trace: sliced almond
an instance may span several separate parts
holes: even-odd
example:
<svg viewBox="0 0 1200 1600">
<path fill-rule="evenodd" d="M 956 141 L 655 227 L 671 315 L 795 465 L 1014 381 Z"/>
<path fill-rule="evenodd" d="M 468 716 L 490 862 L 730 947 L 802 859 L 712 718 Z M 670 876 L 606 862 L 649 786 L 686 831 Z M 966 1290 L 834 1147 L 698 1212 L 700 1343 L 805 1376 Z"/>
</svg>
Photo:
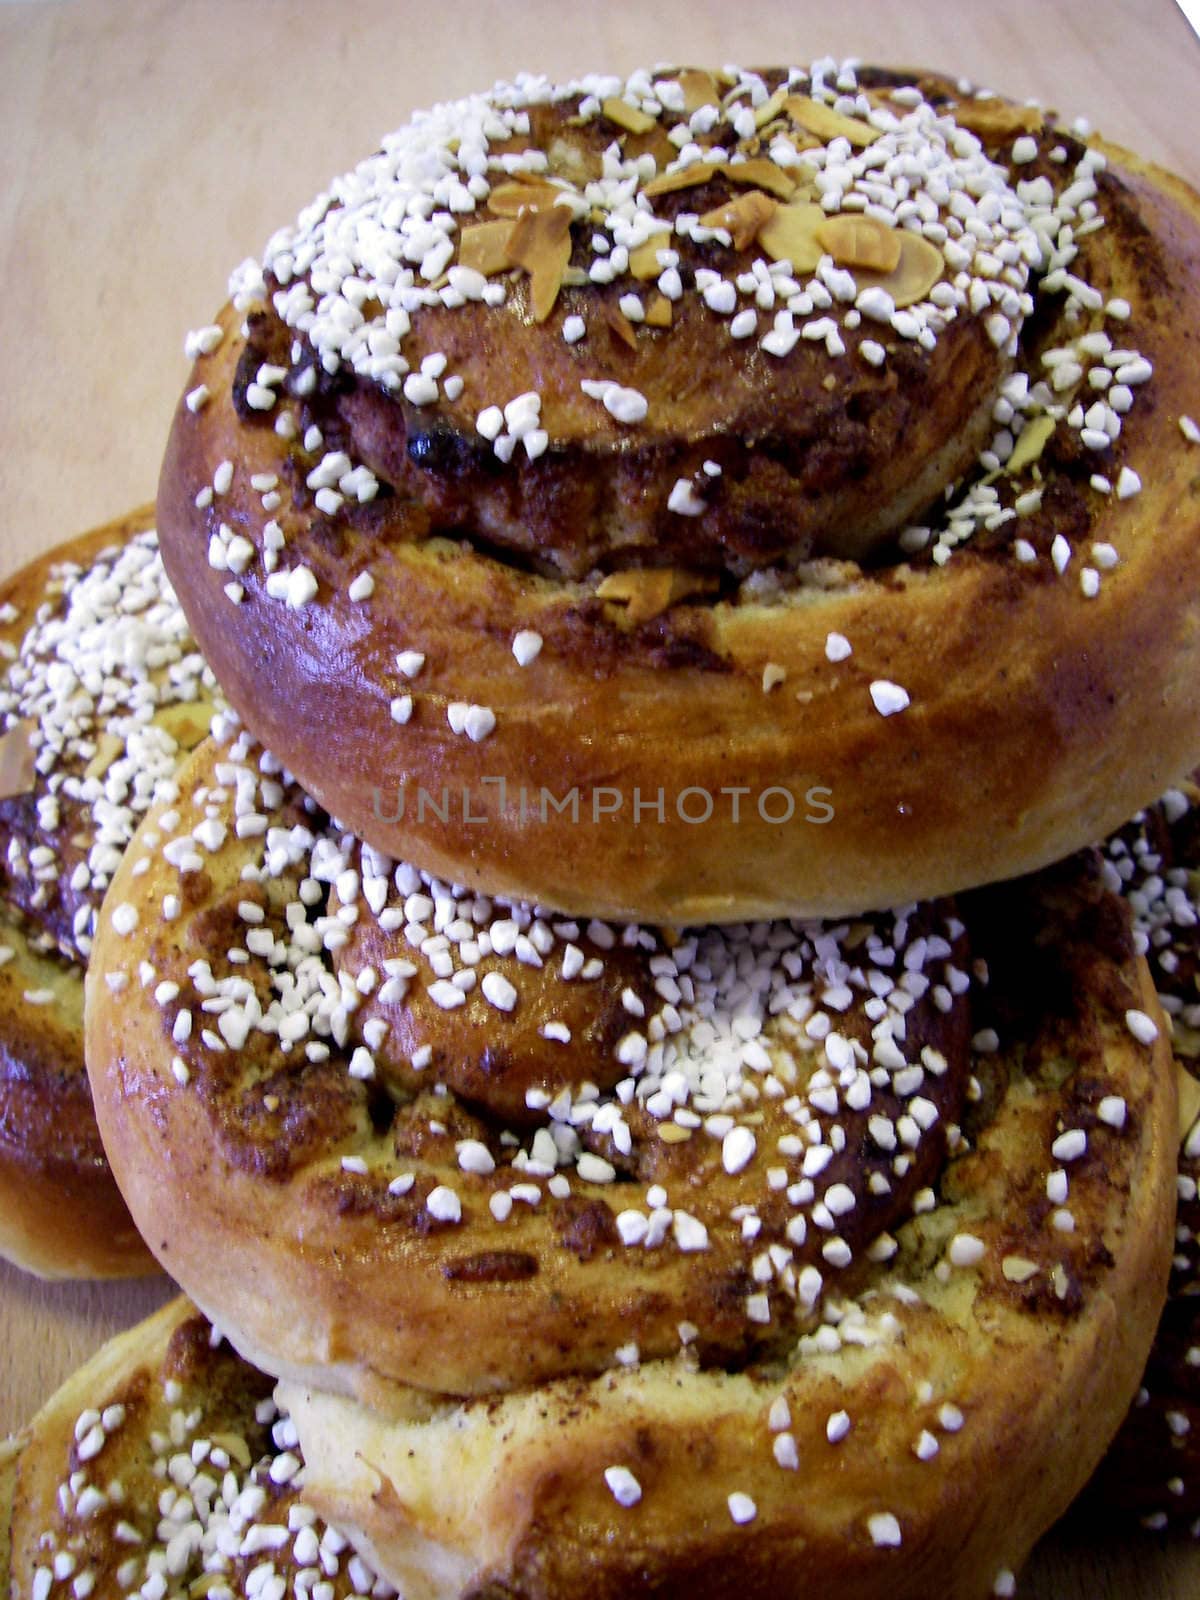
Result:
<svg viewBox="0 0 1200 1600">
<path fill-rule="evenodd" d="M 663 294 L 659 293 L 654 295 L 648 304 L 645 311 L 645 324 L 650 327 L 657 328 L 671 328 L 673 317 L 672 303 Z"/>
<path fill-rule="evenodd" d="M 190 751 L 196 748 L 208 734 L 212 722 L 213 710 L 211 702 L 200 700 L 192 702 L 170 704 L 157 711 L 152 720 L 154 724 L 171 737 L 182 750 Z"/>
<path fill-rule="evenodd" d="M 547 152 L 547 161 L 550 172 L 565 179 L 580 188 L 602 176 L 603 170 L 602 158 L 596 153 L 582 147 L 571 138 L 559 136 L 552 139 Z"/>
<path fill-rule="evenodd" d="M 507 138 L 488 141 L 488 151 L 489 157 L 495 160 L 504 155 L 519 155 L 527 152 L 529 147 L 529 134 L 513 134 Z"/>
<path fill-rule="evenodd" d="M 1021 432 L 1005 465 L 1005 472 L 1014 477 L 1039 459 L 1047 443 L 1055 432 L 1056 424 L 1053 418 L 1043 415 L 1030 419 Z"/>
<path fill-rule="evenodd" d="M 658 277 L 663 269 L 658 260 L 659 253 L 671 248 L 671 233 L 664 231 L 654 235 L 647 241 L 630 252 L 628 267 L 632 276 L 642 281 Z"/>
<path fill-rule="evenodd" d="M 605 311 L 605 320 L 614 336 L 632 350 L 637 351 L 637 336 L 635 328 L 619 307 L 609 305 Z"/>
<path fill-rule="evenodd" d="M 619 97 L 610 97 L 603 101 L 601 107 L 603 115 L 618 126 L 634 134 L 646 133 L 656 125 L 656 119 Z"/>
<path fill-rule="evenodd" d="M 661 123 L 655 122 L 654 126 L 645 134 L 630 134 L 625 141 L 623 152 L 626 160 L 635 160 L 644 155 L 652 156 L 658 169 L 664 168 L 677 158 L 679 153 L 678 149 L 671 141 Z"/>
<path fill-rule="evenodd" d="M 704 161 L 698 161 L 687 167 L 660 174 L 643 185 L 641 192 L 650 198 L 705 184 L 711 181 L 719 169 Z"/>
<path fill-rule="evenodd" d="M 718 105 L 720 101 L 720 90 L 712 75 L 708 72 L 695 69 L 687 69 L 679 74 L 678 81 L 683 92 L 685 109 L 689 115 L 706 105 Z"/>
<path fill-rule="evenodd" d="M 751 191 L 703 215 L 700 220 L 705 227 L 724 228 L 730 233 L 734 247 L 742 251 L 753 243 L 778 209 L 776 202 L 758 190 Z"/>
<path fill-rule="evenodd" d="M 550 209 L 565 191 L 544 182 L 522 182 L 514 180 L 494 187 L 488 196 L 487 205 L 497 217 L 515 218 L 526 209 L 540 210 Z"/>
<path fill-rule="evenodd" d="M 1200 1081 L 1181 1065 L 1177 1065 L 1178 1100 L 1179 1108 L 1179 1139 L 1180 1145 L 1185 1143 L 1200 1114 Z"/>
<path fill-rule="evenodd" d="M 891 296 L 898 310 L 927 298 L 930 291 L 945 271 L 945 261 L 938 247 L 919 235 L 906 230 L 897 230 L 901 245 L 900 261 L 893 272 L 885 274 L 859 270 L 854 273 L 860 289 L 870 286 L 880 286 Z"/>
<path fill-rule="evenodd" d="M 804 274 L 814 272 L 824 252 L 817 240 L 817 229 L 826 219 L 826 214 L 819 205 L 805 202 L 777 207 L 774 214 L 760 230 L 757 241 L 774 261 L 789 260 L 794 272 Z"/>
<path fill-rule="evenodd" d="M 461 231 L 459 241 L 459 264 L 489 276 L 502 272 L 512 264 L 509 257 L 509 246 L 514 224 L 506 219 L 471 226 Z"/>
<path fill-rule="evenodd" d="M 1039 1265 L 1029 1259 L 1014 1255 L 1008 1255 L 1003 1258 L 1002 1269 L 1005 1278 L 1011 1282 L 1022 1284 L 1028 1281 L 1040 1271 Z"/>
<path fill-rule="evenodd" d="M 36 772 L 35 763 L 36 755 L 31 743 L 31 737 L 39 725 L 35 719 L 27 719 L 17 723 L 0 737 L 0 801 L 30 794 L 35 786 Z"/>
<path fill-rule="evenodd" d="M 789 96 L 782 107 L 794 123 L 820 138 L 824 144 L 837 137 L 844 137 L 855 147 L 864 148 L 877 140 L 880 136 L 878 131 L 862 120 L 846 116 L 829 106 L 805 96 Z"/>
<path fill-rule="evenodd" d="M 530 188 L 552 188 L 559 192 L 554 185 L 550 184 L 542 171 L 535 172 L 525 168 L 519 168 L 511 174 L 511 182 Z"/>
<path fill-rule="evenodd" d="M 902 240 L 898 230 L 872 217 L 847 213 L 826 218 L 816 230 L 818 242 L 840 266 L 892 273 L 901 260 Z"/>
<path fill-rule="evenodd" d="M 107 731 L 100 734 L 96 741 L 95 753 L 85 770 L 84 776 L 88 779 L 101 779 L 125 750 L 125 741 L 117 735 Z"/>
<path fill-rule="evenodd" d="M 724 175 L 733 183 L 762 190 L 782 201 L 788 201 L 794 196 L 797 185 L 796 179 L 772 161 L 764 157 L 729 164 L 723 168 Z"/>
<path fill-rule="evenodd" d="M 522 212 L 513 226 L 509 247 L 511 262 L 529 272 L 531 309 L 536 322 L 545 321 L 554 305 L 570 258 L 571 248 L 570 230 L 571 212 L 566 206 L 553 206 L 546 210 Z"/>
<path fill-rule="evenodd" d="M 219 1447 L 234 1461 L 244 1468 L 249 1468 L 251 1464 L 251 1454 L 247 1444 L 240 1434 L 230 1433 L 213 1433 L 210 1437 L 212 1445 Z"/>
<path fill-rule="evenodd" d="M 1043 113 L 1036 107 L 1015 105 L 997 98 L 964 102 L 954 107 L 951 114 L 955 123 L 984 139 L 1001 139 L 1023 134 L 1038 134 L 1044 129 Z"/>
<path fill-rule="evenodd" d="M 596 591 L 598 598 L 626 606 L 625 621 L 632 626 L 652 619 L 685 597 L 715 592 L 719 583 L 715 576 L 669 567 L 665 568 L 637 568 L 611 574 L 602 580 Z"/>
<path fill-rule="evenodd" d="M 788 92 L 786 88 L 781 86 L 762 104 L 754 110 L 755 125 L 760 130 L 766 126 L 780 114 L 788 99 Z"/>
</svg>

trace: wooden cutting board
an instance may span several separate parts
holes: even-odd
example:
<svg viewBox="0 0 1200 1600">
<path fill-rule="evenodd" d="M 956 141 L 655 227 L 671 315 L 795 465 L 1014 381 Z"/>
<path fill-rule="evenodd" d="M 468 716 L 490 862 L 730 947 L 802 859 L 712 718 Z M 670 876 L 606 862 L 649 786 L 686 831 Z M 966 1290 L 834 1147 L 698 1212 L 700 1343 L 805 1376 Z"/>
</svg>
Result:
<svg viewBox="0 0 1200 1600">
<path fill-rule="evenodd" d="M 883 7 L 875 1 L 657 0 L 655 4 L 458 0 L 452 8 L 394 0 L 360 0 L 343 8 L 309 0 L 156 0 L 0 5 L 0 343 L 0 572 L 56 541 L 151 498 L 170 415 L 186 374 L 183 335 L 217 310 L 229 270 L 417 106 L 470 91 L 526 68 L 558 75 L 672 59 L 758 64 L 833 55 L 941 67 L 1090 120 L 1106 134 L 1200 182 L 1194 108 L 1200 83 L 1200 47 L 1170 0 L 1020 0 Z M 19 1424 L 103 1338 L 146 1314 L 170 1292 L 166 1283 L 44 1286 L 0 1265 L 0 1433 Z M 1200 1549 L 1076 1526 L 1050 1536 L 1018 1591 L 1042 1600 L 1178 1600 L 1200 1594 Z"/>
</svg>

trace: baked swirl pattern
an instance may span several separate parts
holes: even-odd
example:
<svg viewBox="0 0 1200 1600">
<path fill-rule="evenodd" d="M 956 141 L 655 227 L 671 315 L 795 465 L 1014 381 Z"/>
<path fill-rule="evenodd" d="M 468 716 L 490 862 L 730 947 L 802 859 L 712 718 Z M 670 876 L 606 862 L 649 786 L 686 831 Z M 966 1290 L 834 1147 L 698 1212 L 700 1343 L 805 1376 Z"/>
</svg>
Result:
<svg viewBox="0 0 1200 1600">
<path fill-rule="evenodd" d="M 1165 1278 L 1174 1084 L 1124 915 L 1088 862 L 965 901 L 839 924 L 778 923 L 673 934 L 570 920 L 458 890 L 381 857 L 325 818 L 230 718 L 181 774 L 179 801 L 153 811 L 110 891 L 89 976 L 88 1055 L 101 1129 L 127 1199 L 160 1259 L 246 1356 L 279 1375 L 305 1448 L 308 1493 L 406 1594 L 572 1594 L 586 1572 L 595 1592 L 721 1593 L 734 1558 L 752 1592 L 794 1593 L 837 1576 L 851 1594 L 922 1593 L 922 1551 L 935 1526 L 974 1530 L 938 1567 L 945 1594 L 985 1594 L 1066 1504 L 1107 1442 L 1144 1361 Z M 797 1497 L 795 1472 L 844 1473 L 844 1494 Z"/>
<path fill-rule="evenodd" d="M 165 558 L 202 643 L 242 717 L 332 812 L 375 845 L 486 892 L 546 901 L 573 913 L 683 923 L 796 913 L 843 915 L 1016 874 L 1103 836 L 1192 764 L 1196 569 L 1194 317 L 1200 278 L 1196 198 L 1180 182 L 1028 108 L 958 90 L 946 80 L 818 65 L 807 71 L 592 79 L 557 87 L 534 78 L 418 116 L 233 277 L 233 304 L 189 341 L 197 367 L 173 429 L 159 491 Z"/>
<path fill-rule="evenodd" d="M 152 1270 L 153 1264 L 119 1197 L 96 1128 L 83 1058 L 83 975 L 104 890 L 142 814 L 170 792 L 179 757 L 202 739 L 211 714 L 213 685 L 164 574 L 149 511 L 144 510 L 59 547 L 15 574 L 0 590 L 0 646 L 5 656 L 0 688 L 0 1254 L 47 1276 L 111 1276 Z"/>
</svg>

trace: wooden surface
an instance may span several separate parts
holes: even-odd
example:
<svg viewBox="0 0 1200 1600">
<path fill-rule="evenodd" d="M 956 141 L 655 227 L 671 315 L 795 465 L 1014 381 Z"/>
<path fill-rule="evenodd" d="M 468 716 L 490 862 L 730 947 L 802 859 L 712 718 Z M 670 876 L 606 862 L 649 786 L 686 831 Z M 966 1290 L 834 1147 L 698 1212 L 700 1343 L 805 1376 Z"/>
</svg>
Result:
<svg viewBox="0 0 1200 1600">
<path fill-rule="evenodd" d="M 372 0 L 341 6 L 298 0 L 96 0 L 0 7 L 0 572 L 39 549 L 152 497 L 169 416 L 186 373 L 182 338 L 221 304 L 228 270 L 418 105 L 468 92 L 526 67 L 557 75 L 671 59 L 760 64 L 826 54 L 938 66 L 1092 120 L 1106 134 L 1200 182 L 1200 148 L 1195 139 L 1200 47 L 1170 0 L 1017 0 L 885 7 L 876 0 L 656 0 L 651 4 L 458 0 L 440 5 Z M 44 1286 L 0 1266 L 0 1432 L 19 1423 L 102 1338 L 146 1313 L 166 1295 L 166 1285 Z M 1200 1549 L 1073 1529 L 1051 1536 L 1018 1591 L 1041 1600 L 1172 1600 L 1200 1595 Z"/>
</svg>

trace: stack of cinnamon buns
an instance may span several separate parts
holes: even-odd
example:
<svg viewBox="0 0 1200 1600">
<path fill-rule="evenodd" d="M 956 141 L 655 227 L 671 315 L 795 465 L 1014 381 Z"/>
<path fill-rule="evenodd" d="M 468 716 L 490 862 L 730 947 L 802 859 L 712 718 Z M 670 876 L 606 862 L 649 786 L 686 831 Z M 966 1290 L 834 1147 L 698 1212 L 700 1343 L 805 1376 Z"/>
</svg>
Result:
<svg viewBox="0 0 1200 1600">
<path fill-rule="evenodd" d="M 127 1271 L 150 1253 L 190 1296 L 97 1357 L 18 1440 L 11 1562 L 16 1595 L 206 1595 L 618 1596 L 1009 1595 L 1032 1544 L 1084 1487 L 1138 1392 L 1168 1285 L 1180 1142 L 1175 1059 L 1197 1030 L 1193 685 L 1200 653 L 1200 398 L 1190 317 L 1200 300 L 1200 202 L 1181 182 L 1044 114 L 940 77 L 823 63 L 775 72 L 666 70 L 557 85 L 533 76 L 415 117 L 234 274 L 228 306 L 188 338 L 195 365 L 168 441 L 156 518 L 67 549 L 13 582 L 0 759 L 9 1038 L 0 1131 L 53 1089 L 77 1108 L 80 1163 L 137 1226 L 82 1245 L 93 1202 L 51 1163 L 5 1189 L 6 1252 L 39 1271 Z M 1134 1408 L 1133 1470 L 1170 1473 L 1164 1499 L 1108 1476 L 1152 1523 L 1194 1503 L 1185 1475 L 1191 1323 L 1171 1334 L 1173 1398 Z M 44 1018 L 86 1056 L 97 1135 L 81 1077 L 47 1069 Z"/>
</svg>

